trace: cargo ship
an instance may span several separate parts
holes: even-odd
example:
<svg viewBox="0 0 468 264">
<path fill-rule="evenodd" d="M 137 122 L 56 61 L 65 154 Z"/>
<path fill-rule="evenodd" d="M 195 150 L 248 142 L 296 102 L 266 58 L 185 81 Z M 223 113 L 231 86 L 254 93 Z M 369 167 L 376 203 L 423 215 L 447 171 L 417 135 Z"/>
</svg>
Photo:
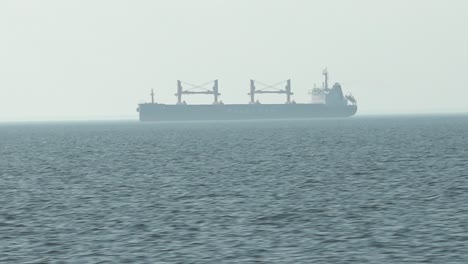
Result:
<svg viewBox="0 0 468 264">
<path fill-rule="evenodd" d="M 156 103 L 154 97 L 155 95 L 153 89 L 151 92 L 151 102 L 139 104 L 138 111 L 140 121 L 185 121 L 208 120 L 239 120 L 272 119 L 298 119 L 321 118 L 340 118 L 353 116 L 357 111 L 357 103 L 355 98 L 350 94 L 344 95 L 340 84 L 336 83 L 331 87 L 329 87 L 329 76 L 327 70 L 323 70 L 323 74 L 325 79 L 321 87 L 315 86 L 309 93 L 311 97 L 311 103 L 297 103 L 290 98 L 293 94 L 291 90 L 291 80 L 287 80 L 273 85 L 269 85 L 258 82 L 254 80 L 250 80 L 250 100 L 249 104 L 225 104 L 219 100 L 220 92 L 219 94 L 218 79 L 202 85 L 193 85 L 177 80 L 177 104 L 173 105 Z M 182 99 L 183 95 L 191 95 L 193 94 L 203 94 L 213 96 L 214 100 L 213 104 L 205 105 L 189 105 Z M 282 94 L 286 95 L 286 102 L 283 104 L 262 104 L 255 96 L 261 94 Z M 184 85 L 191 87 L 188 89 L 184 89 Z M 281 85 L 286 85 L 283 87 L 277 88 Z M 212 87 L 207 88 L 211 83 Z"/>
</svg>

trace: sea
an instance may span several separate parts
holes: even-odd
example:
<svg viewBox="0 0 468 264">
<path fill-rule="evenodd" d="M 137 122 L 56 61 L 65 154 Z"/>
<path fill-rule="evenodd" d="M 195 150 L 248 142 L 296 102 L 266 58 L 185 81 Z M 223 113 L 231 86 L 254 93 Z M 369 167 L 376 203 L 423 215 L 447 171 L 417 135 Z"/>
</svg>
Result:
<svg viewBox="0 0 468 264">
<path fill-rule="evenodd" d="M 344 119 L 150 123 L 140 123 L 135 121 L 93 122 L 0 123 L 0 263 L 468 263 L 468 115 L 418 115 L 414 116 L 360 116 Z"/>
</svg>

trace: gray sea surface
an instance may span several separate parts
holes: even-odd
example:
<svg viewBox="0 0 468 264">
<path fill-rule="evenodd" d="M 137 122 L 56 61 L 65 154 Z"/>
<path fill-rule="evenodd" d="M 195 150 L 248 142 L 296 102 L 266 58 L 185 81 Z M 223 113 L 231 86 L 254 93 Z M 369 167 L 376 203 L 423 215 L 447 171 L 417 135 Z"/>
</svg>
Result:
<svg viewBox="0 0 468 264">
<path fill-rule="evenodd" d="M 468 115 L 444 116 L 357 117 L 346 119 L 274 121 L 150 123 L 126 122 L 93 122 L 0 124 L 0 263 L 468 263 Z"/>
</svg>

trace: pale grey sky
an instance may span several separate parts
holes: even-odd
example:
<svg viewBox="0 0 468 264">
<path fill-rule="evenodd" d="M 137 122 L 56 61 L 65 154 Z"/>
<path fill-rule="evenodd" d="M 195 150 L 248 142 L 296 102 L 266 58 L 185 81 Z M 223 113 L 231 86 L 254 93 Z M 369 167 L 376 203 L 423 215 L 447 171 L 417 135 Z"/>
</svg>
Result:
<svg viewBox="0 0 468 264">
<path fill-rule="evenodd" d="M 147 0 L 40 0 L 1 0 L 0 5 L 0 120 L 74 119 L 79 118 L 137 118 L 136 108 L 139 102 L 148 101 L 150 88 L 156 89 L 158 102 L 174 103 L 177 78 L 192 83 L 201 83 L 218 78 L 224 103 L 248 103 L 249 78 L 272 83 L 291 78 L 296 102 L 308 102 L 307 90 L 322 82 L 321 69 L 328 66 L 332 81 L 340 82 L 346 92 L 351 92 L 357 98 L 360 114 L 446 112 L 468 112 L 468 2 L 464 0 L 276 0 L 169 0 L 165 1 Z M 187 103 L 211 103 L 212 97 L 195 96 L 186 98 Z M 275 95 L 264 95 L 260 101 L 283 103 L 285 98 Z"/>
</svg>

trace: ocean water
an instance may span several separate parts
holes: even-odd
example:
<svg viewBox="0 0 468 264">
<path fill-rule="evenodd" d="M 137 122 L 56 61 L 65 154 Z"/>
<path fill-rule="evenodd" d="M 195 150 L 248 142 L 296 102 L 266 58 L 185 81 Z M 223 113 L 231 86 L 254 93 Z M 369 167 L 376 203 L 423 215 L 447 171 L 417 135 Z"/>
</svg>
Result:
<svg viewBox="0 0 468 264">
<path fill-rule="evenodd" d="M 468 263 L 468 116 L 361 117 L 326 120 L 159 123 L 118 122 L 7 124 L 0 125 L 0 263 Z"/>
</svg>

